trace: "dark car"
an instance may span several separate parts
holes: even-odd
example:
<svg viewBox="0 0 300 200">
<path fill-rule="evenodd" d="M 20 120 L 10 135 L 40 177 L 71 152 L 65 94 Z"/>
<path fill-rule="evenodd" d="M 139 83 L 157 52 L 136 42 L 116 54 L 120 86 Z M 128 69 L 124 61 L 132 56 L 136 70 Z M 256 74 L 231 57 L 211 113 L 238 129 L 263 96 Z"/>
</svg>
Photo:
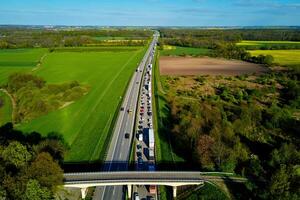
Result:
<svg viewBox="0 0 300 200">
<path fill-rule="evenodd" d="M 124 107 L 121 107 L 121 111 L 124 111 Z"/>
<path fill-rule="evenodd" d="M 128 139 L 129 139 L 130 135 L 129 133 L 125 133 L 125 138 Z"/>
</svg>

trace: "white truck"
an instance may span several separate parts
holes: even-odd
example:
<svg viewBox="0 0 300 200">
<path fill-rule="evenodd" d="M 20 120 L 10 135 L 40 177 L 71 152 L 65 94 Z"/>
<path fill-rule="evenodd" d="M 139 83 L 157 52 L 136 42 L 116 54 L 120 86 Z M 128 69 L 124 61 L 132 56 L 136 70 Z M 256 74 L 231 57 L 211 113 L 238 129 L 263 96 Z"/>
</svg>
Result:
<svg viewBox="0 0 300 200">
<path fill-rule="evenodd" d="M 153 150 L 155 146 L 154 131 L 154 130 L 150 128 L 149 130 L 148 128 L 149 140 L 149 144 L 148 145 L 150 149 L 152 148 Z"/>
</svg>

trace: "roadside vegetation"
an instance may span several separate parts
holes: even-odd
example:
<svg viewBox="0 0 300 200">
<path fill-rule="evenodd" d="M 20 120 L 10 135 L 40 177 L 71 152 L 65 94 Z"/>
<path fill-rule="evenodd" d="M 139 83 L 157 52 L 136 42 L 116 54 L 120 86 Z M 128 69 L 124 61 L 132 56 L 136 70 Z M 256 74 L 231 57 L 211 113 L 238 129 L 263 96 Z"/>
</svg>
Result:
<svg viewBox="0 0 300 200">
<path fill-rule="evenodd" d="M 156 81 L 163 86 L 164 93 L 157 97 L 156 103 L 160 99 L 166 99 L 164 104 L 169 109 L 159 109 L 160 115 L 166 123 L 162 127 L 168 127 L 172 149 L 174 153 L 185 160 L 193 170 L 231 172 L 250 178 L 246 184 L 226 184 L 226 188 L 230 193 L 232 198 L 241 199 L 299 199 L 299 168 L 300 160 L 299 145 L 300 116 L 300 94 L 298 62 L 294 63 L 284 63 L 283 59 L 276 55 L 277 50 L 264 52 L 250 53 L 243 47 L 234 44 L 243 40 L 281 41 L 290 40 L 300 41 L 298 31 L 272 30 L 226 30 L 222 31 L 212 30 L 162 30 L 162 45 L 176 45 L 170 41 L 174 37 L 177 45 L 211 49 L 210 56 L 241 60 L 261 64 L 271 69 L 269 73 L 258 75 L 253 74 L 236 76 L 161 76 L 155 72 Z M 285 50 L 290 53 L 290 60 L 294 60 L 292 55 L 298 50 Z M 273 66 L 284 66 L 286 70 L 279 70 Z M 289 59 L 289 53 L 285 53 L 285 58 Z M 213 41 L 211 46 L 204 42 Z M 167 157 L 169 152 L 161 151 Z M 286 33 L 283 39 L 281 33 Z M 201 192 L 201 188 L 194 193 Z M 199 198 L 194 195 L 192 199 Z M 193 43 L 194 39 L 199 43 Z M 159 135 L 163 134 L 159 129 Z M 265 42 L 271 44 L 274 42 Z"/>
<path fill-rule="evenodd" d="M 59 188 L 63 183 L 63 171 L 60 165 L 62 164 L 65 150 L 67 148 L 61 136 L 53 133 L 46 135 L 48 136 L 42 137 L 39 133 L 35 132 L 27 134 L 14 130 L 12 124 L 8 123 L 0 128 L 0 199 L 15 200 L 41 200 L 39 199 L 47 200 L 54 199 L 55 195 Z"/>
</svg>

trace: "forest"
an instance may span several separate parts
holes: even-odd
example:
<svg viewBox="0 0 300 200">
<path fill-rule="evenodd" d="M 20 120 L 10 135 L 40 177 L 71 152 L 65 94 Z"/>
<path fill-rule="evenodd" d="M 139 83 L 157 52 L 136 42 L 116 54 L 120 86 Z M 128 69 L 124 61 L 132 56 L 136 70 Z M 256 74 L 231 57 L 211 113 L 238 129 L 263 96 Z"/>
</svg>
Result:
<svg viewBox="0 0 300 200">
<path fill-rule="evenodd" d="M 237 43 L 245 40 L 268 41 L 300 41 L 300 29 L 159 29 L 161 38 L 160 43 L 169 45 L 189 47 L 194 47 L 214 49 L 217 48 L 220 43 Z M 271 44 L 273 45 L 253 46 L 243 46 L 244 49 L 300 49 L 300 44 Z"/>
<path fill-rule="evenodd" d="M 39 133 L 34 132 L 26 134 L 14 129 L 12 123 L 8 123 L 0 128 L 0 199 L 15 200 L 47 200 L 54 199 L 55 194 L 58 190 L 58 186 L 63 184 L 63 171 L 61 167 L 63 160 L 65 150 L 68 148 L 60 135 L 53 133 L 49 133 L 46 137 L 42 137 Z"/>
<path fill-rule="evenodd" d="M 49 29 L 13 28 L 9 28 L 0 28 L 0 49 L 14 48 L 47 47 L 45 48 L 62 47 L 92 46 L 132 46 L 142 46 L 146 44 L 148 39 L 152 36 L 152 31 L 145 31 L 142 29 L 66 29 Z M 104 40 L 98 40 L 97 37 L 109 37 L 107 38 L 116 37 L 122 37 L 122 40 L 110 41 L 108 42 Z"/>
</svg>

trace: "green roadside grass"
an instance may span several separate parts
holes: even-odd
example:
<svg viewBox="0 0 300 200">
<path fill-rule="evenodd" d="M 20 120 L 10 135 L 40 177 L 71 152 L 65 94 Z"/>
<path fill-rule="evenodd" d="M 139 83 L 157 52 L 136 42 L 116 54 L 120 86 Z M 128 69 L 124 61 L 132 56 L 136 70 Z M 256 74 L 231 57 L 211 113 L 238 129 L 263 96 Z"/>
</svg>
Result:
<svg viewBox="0 0 300 200">
<path fill-rule="evenodd" d="M 174 46 L 170 46 L 166 45 L 168 46 L 163 50 L 160 51 L 160 55 L 163 56 L 188 56 L 186 55 L 193 56 L 207 56 L 212 51 L 210 50 L 205 48 L 201 48 L 185 47 Z"/>
<path fill-rule="evenodd" d="M 230 198 L 219 188 L 215 185 L 210 183 L 204 183 L 204 186 L 197 187 L 193 187 L 190 189 L 186 190 L 183 192 L 178 194 L 178 200 L 199 200 L 197 199 L 206 200 L 229 200 Z"/>
<path fill-rule="evenodd" d="M 10 99 L 9 96 L 2 91 L 0 89 L 0 100 L 4 102 L 1 102 L 0 105 L 0 126 L 4 125 L 4 124 L 12 121 L 11 117 L 12 115 L 12 104 Z"/>
<path fill-rule="evenodd" d="M 163 91 L 163 87 L 162 83 L 164 78 L 160 76 L 159 69 L 159 56 L 160 52 L 156 51 L 155 62 L 153 66 L 154 70 L 154 79 L 153 83 L 154 93 L 155 100 L 153 101 L 154 113 L 155 136 L 156 146 L 155 144 L 156 152 L 156 160 L 159 164 L 159 162 L 170 162 L 174 163 L 178 162 L 182 162 L 185 160 L 174 153 L 172 147 L 170 143 L 170 138 L 169 131 L 167 128 L 166 119 L 168 118 L 169 110 L 165 92 Z"/>
</svg>

